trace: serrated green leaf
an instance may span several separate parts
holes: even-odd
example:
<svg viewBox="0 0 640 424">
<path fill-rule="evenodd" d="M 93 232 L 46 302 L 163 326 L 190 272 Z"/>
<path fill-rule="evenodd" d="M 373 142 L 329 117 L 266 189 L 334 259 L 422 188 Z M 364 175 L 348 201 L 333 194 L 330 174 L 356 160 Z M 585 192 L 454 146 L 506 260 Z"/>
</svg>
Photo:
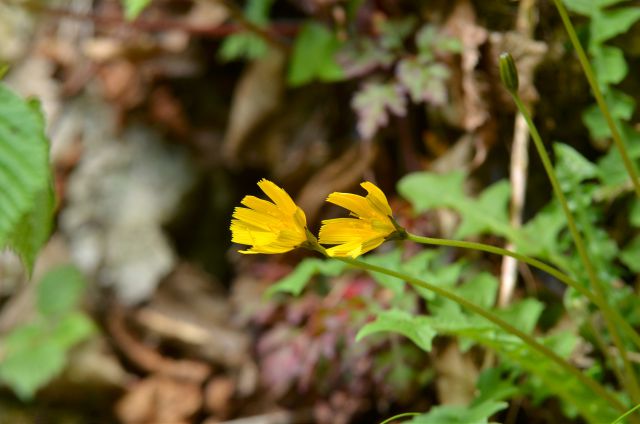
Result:
<svg viewBox="0 0 640 424">
<path fill-rule="evenodd" d="M 511 235 L 515 237 L 514 231 L 508 224 L 509 220 L 508 215 L 508 206 L 510 191 L 510 185 L 505 179 L 493 184 L 483 191 L 474 203 L 466 207 L 457 209 L 462 216 L 462 222 L 456 232 L 456 237 L 461 238 L 486 233 L 493 233 L 505 236 Z"/>
<path fill-rule="evenodd" d="M 44 121 L 38 103 L 34 101 L 25 101 L 0 83 L 0 179 L 3 189 L 0 193 L 0 248 L 9 247 L 17 252 L 30 270 L 34 258 L 48 235 L 52 210 L 52 201 L 49 196 L 52 178 L 48 160 L 49 144 L 44 132 Z"/>
<path fill-rule="evenodd" d="M 613 118 L 619 120 L 629 120 L 633 114 L 635 107 L 635 100 L 630 96 L 617 90 L 610 89 L 606 96 L 606 102 Z M 588 129 L 593 140 L 601 140 L 610 137 L 611 135 L 608 125 L 597 104 L 594 104 L 583 111 L 582 116 L 583 122 Z"/>
<path fill-rule="evenodd" d="M 125 16 L 128 20 L 132 20 L 136 18 L 151 2 L 151 0 L 122 0 L 125 11 Z"/>
<path fill-rule="evenodd" d="M 47 317 L 58 316 L 68 313 L 76 307 L 81 297 L 86 286 L 85 280 L 83 276 L 77 268 L 71 265 L 64 265 L 53 269 L 44 275 L 37 287 L 37 304 L 38 310 L 42 315 Z"/>
<path fill-rule="evenodd" d="M 593 57 L 593 64 L 596 77 L 601 87 L 604 87 L 611 84 L 616 84 L 622 81 L 628 73 L 628 67 L 623 52 L 620 48 L 609 46 L 599 46 L 590 50 Z"/>
<path fill-rule="evenodd" d="M 576 150 L 572 147 L 562 143 L 555 143 L 553 147 L 556 158 L 556 164 L 555 169 L 563 192 L 568 192 L 585 180 L 595 178 L 598 174 L 597 167 L 583 156 Z"/>
<path fill-rule="evenodd" d="M 432 346 L 432 339 L 436 336 L 436 332 L 431 328 L 427 317 L 415 316 L 404 311 L 400 310 L 388 310 L 377 314 L 375 321 L 367 324 L 361 328 L 356 337 L 356 341 L 360 341 L 363 338 L 373 334 L 384 332 L 391 332 L 401 334 L 407 337 L 423 350 L 429 352 Z"/>
<path fill-rule="evenodd" d="M 544 387 L 567 402 L 571 404 L 591 423 L 598 423 L 609 422 L 614 419 L 617 413 L 607 402 L 594 393 L 580 381 L 516 337 L 506 333 L 494 325 L 484 320 L 467 318 L 463 319 L 432 319 L 431 326 L 440 334 L 447 334 L 470 339 L 493 350 L 505 359 L 534 375 L 544 383 Z"/>
<path fill-rule="evenodd" d="M 469 406 L 451 405 L 445 405 L 432 407 L 428 413 L 413 417 L 414 418 L 404 423 L 419 424 L 489 424 L 489 418 L 497 412 L 506 408 L 509 403 L 489 400 L 478 404 Z"/>
<path fill-rule="evenodd" d="M 335 35 L 323 25 L 313 22 L 307 22 L 301 29 L 295 41 L 288 69 L 287 81 L 289 85 L 296 87 L 309 83 L 315 80 L 329 82 L 341 80 L 344 76 L 344 72 L 334 59 L 341 44 Z"/>
<path fill-rule="evenodd" d="M 509 196 L 509 184 L 505 181 L 498 182 L 489 187 L 476 199 L 467 196 L 463 189 L 465 174 L 459 170 L 445 174 L 438 174 L 426 172 L 417 172 L 403 177 L 398 184 L 398 192 L 412 204 L 416 212 L 424 212 L 435 207 L 445 207 L 455 209 L 461 216 L 461 224 L 456 233 L 456 237 L 460 238 L 489 232 L 498 235 L 507 236 L 513 240 L 517 240 L 520 236 L 508 223 L 507 209 Z"/>
<path fill-rule="evenodd" d="M 302 292 L 312 277 L 318 274 L 328 276 L 337 276 L 348 266 L 342 262 L 334 260 L 323 260 L 315 258 L 308 258 L 300 262 L 292 272 L 282 279 L 272 285 L 266 292 L 266 296 L 272 296 L 277 293 L 287 293 L 297 297 Z"/>
<path fill-rule="evenodd" d="M 532 332 L 544 308 L 544 304 L 536 299 L 532 298 L 527 298 L 512 304 L 504 308 L 495 310 L 495 313 L 504 320 L 518 329 L 528 334 Z"/>
<path fill-rule="evenodd" d="M 402 251 L 398 249 L 396 249 L 384 254 L 378 254 L 365 256 L 362 260 L 365 262 L 393 270 L 401 270 L 401 259 Z M 375 281 L 384 287 L 391 290 L 395 295 L 399 295 L 404 289 L 404 281 L 394 277 L 385 274 L 374 272 L 370 272 L 370 274 Z"/>
<path fill-rule="evenodd" d="M 601 43 L 626 32 L 630 29 L 633 24 L 640 20 L 640 7 L 627 7 L 609 10 L 605 10 L 592 14 L 591 31 L 591 43 L 596 44 Z"/>
<path fill-rule="evenodd" d="M 629 180 L 629 176 L 627 172 L 619 152 L 617 148 L 611 148 L 607 153 L 598 160 L 597 165 L 599 174 L 599 178 L 603 185 L 610 187 L 617 187 L 623 184 Z M 631 159 L 635 160 L 640 159 L 640 133 L 633 127 L 626 123 L 620 123 L 621 134 L 624 143 L 627 147 L 627 152 Z"/>
<path fill-rule="evenodd" d="M 559 251 L 558 238 L 561 231 L 567 226 L 566 217 L 557 201 L 552 201 L 547 205 L 522 227 L 521 231 L 522 233 L 521 239 L 527 241 L 517 243 L 517 251 L 524 254 L 534 257 L 539 257 L 549 259 L 553 258 L 555 259 Z"/>
<path fill-rule="evenodd" d="M 578 13 L 585 15 L 590 16 L 594 14 L 607 7 L 608 7 L 622 2 L 626 0 L 563 0 L 563 2 L 569 10 Z"/>
<path fill-rule="evenodd" d="M 457 294 L 477 305 L 478 305 L 486 309 L 489 309 L 494 306 L 496 299 L 497 291 L 499 284 L 497 278 L 493 275 L 487 272 L 483 272 L 476 275 L 460 286 L 455 289 L 456 294 Z"/>
</svg>

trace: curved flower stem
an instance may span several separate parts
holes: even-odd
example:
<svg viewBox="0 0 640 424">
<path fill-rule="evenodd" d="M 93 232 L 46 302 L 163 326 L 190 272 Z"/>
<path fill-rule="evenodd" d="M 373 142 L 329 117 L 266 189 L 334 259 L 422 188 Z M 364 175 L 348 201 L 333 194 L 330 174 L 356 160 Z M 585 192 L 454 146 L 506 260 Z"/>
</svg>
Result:
<svg viewBox="0 0 640 424">
<path fill-rule="evenodd" d="M 624 344 L 615 325 L 612 309 L 606 298 L 605 290 L 588 255 L 585 243 L 577 227 L 575 220 L 562 191 L 549 156 L 546 151 L 539 133 L 526 107 L 515 90 L 510 92 L 515 103 L 530 129 L 530 133 L 556 196 L 560 203 L 567 220 L 568 227 L 582 263 L 585 268 L 592 286 L 595 291 L 595 295 L 603 300 L 600 306 L 609 332 L 616 347 L 619 351 L 625 370 L 626 380 L 622 382 L 627 388 L 634 403 L 640 403 L 640 390 L 634 369 L 628 358 Z"/>
<path fill-rule="evenodd" d="M 388 418 L 378 424 L 387 424 L 393 421 L 397 420 L 401 418 L 405 418 L 422 415 L 420 413 L 412 412 L 409 412 L 405 413 L 401 413 Z"/>
<path fill-rule="evenodd" d="M 574 48 L 576 51 L 581 65 L 593 92 L 599 107 L 610 129 L 614 143 L 620 154 L 627 172 L 630 177 L 634 187 L 636 195 L 640 198 L 640 181 L 636 169 L 627 152 L 626 148 L 616 124 L 611 114 L 597 82 L 593 70 L 586 54 L 580 42 L 566 10 L 561 0 L 553 0 Z"/>
<path fill-rule="evenodd" d="M 541 261 L 516 252 L 495 246 L 481 243 L 434 238 L 415 235 L 411 233 L 407 233 L 407 239 L 421 244 L 443 246 L 476 250 L 511 257 L 517 260 L 528 264 L 547 273 L 577 291 L 601 309 L 606 306 L 603 299 L 595 295 L 583 285 L 557 269 Z M 640 336 L 622 316 L 616 310 L 611 309 L 612 315 L 616 322 L 632 340 L 638 349 L 640 349 Z"/>
<path fill-rule="evenodd" d="M 336 257 L 336 259 L 361 269 L 380 273 L 398 278 L 411 284 L 431 291 L 439 295 L 455 302 L 467 309 L 483 317 L 496 325 L 505 331 L 516 336 L 529 346 L 572 375 L 608 402 L 614 407 L 622 412 L 626 411 L 625 406 L 617 399 L 613 396 L 599 383 L 580 371 L 550 349 L 537 341 L 533 337 L 518 329 L 491 312 L 446 289 L 434 285 L 401 272 L 388 269 L 358 260 L 348 258 Z"/>
</svg>

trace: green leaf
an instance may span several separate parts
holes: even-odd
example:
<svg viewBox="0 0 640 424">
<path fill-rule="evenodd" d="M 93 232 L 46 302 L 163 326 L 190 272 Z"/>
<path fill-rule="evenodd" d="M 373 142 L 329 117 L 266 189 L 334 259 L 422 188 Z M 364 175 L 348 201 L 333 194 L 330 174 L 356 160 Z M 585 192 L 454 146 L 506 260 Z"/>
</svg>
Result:
<svg viewBox="0 0 640 424">
<path fill-rule="evenodd" d="M 598 48 L 592 48 L 591 51 L 593 58 L 593 64 L 597 80 L 602 88 L 611 84 L 616 84 L 622 81 L 628 73 L 628 67 L 623 52 L 620 48 L 608 46 L 598 46 Z"/>
<path fill-rule="evenodd" d="M 506 408 L 509 403 L 489 400 L 484 402 L 469 406 L 451 405 L 445 405 L 433 407 L 428 413 L 414 417 L 404 423 L 421 424 L 489 424 L 489 418 L 497 412 Z"/>
<path fill-rule="evenodd" d="M 404 41 L 415 28 L 417 19 L 413 16 L 408 16 L 408 17 L 397 19 L 389 19 L 380 21 L 377 28 L 380 35 L 380 45 L 386 50 L 399 50 L 403 48 Z"/>
<path fill-rule="evenodd" d="M 337 81 L 344 78 L 344 73 L 341 67 L 337 63 L 335 59 L 336 54 L 341 44 L 335 35 L 323 25 L 313 22 L 309 22 L 304 24 L 295 40 L 289 66 L 287 78 L 288 84 L 295 87 L 309 83 L 315 80 L 327 82 Z"/>
<path fill-rule="evenodd" d="M 527 298 L 512 304 L 505 308 L 495 310 L 495 313 L 508 323 L 520 330 L 528 334 L 531 334 L 544 308 L 544 304 L 541 302 L 533 298 Z"/>
<path fill-rule="evenodd" d="M 62 371 L 65 361 L 65 350 L 59 344 L 47 342 L 47 335 L 45 329 L 38 325 L 27 325 L 13 331 L 4 338 L 4 356 L 0 364 L 0 379 L 8 384 L 22 400 L 28 400 L 32 398 L 37 389 L 41 387 Z"/>
<path fill-rule="evenodd" d="M 634 198 L 629 216 L 630 224 L 635 227 L 640 227 L 640 199 L 636 198 Z"/>
<path fill-rule="evenodd" d="M 640 273 L 640 236 L 636 236 L 632 241 L 625 246 L 620 255 L 621 260 L 632 272 L 636 273 Z"/>
<path fill-rule="evenodd" d="M 589 16 L 593 15 L 600 12 L 603 9 L 613 5 L 618 4 L 626 0 L 563 0 L 563 2 L 569 10 L 578 13 Z"/>
<path fill-rule="evenodd" d="M 348 266 L 342 262 L 334 260 L 324 260 L 313 258 L 308 258 L 300 262 L 292 272 L 282 279 L 272 285 L 266 292 L 266 296 L 272 296 L 276 293 L 286 293 L 297 296 L 301 293 L 311 279 L 317 274 L 328 276 L 337 276 Z"/>
<path fill-rule="evenodd" d="M 572 147 L 568 145 L 560 143 L 555 143 L 553 147 L 556 158 L 556 165 L 555 167 L 558 179 L 560 183 L 562 191 L 566 193 L 583 181 L 589 179 L 594 178 L 599 174 L 596 166 L 588 160 Z"/>
<path fill-rule="evenodd" d="M 226 62 L 240 59 L 253 60 L 264 56 L 268 51 L 268 47 L 264 40 L 253 33 L 247 31 L 243 31 L 236 34 L 231 35 L 225 38 L 218 53 L 219 58 Z M 270 11 L 275 0 L 249 0 L 246 4 L 244 11 L 245 18 L 258 26 L 263 27 L 268 24 Z"/>
<path fill-rule="evenodd" d="M 402 251 L 399 249 L 395 249 L 390 252 L 385 254 L 378 254 L 365 256 L 362 260 L 368 263 L 389 269 L 399 271 L 401 268 L 401 259 Z M 384 287 L 391 290 L 395 295 L 399 295 L 404 289 L 404 281 L 386 274 L 375 272 L 370 272 L 370 274 L 375 281 Z"/>
<path fill-rule="evenodd" d="M 514 232 L 508 224 L 509 220 L 508 215 L 508 206 L 510 190 L 510 186 L 506 179 L 493 184 L 483 191 L 471 207 L 458 210 L 464 219 L 456 233 L 456 237 L 463 238 L 468 236 L 486 233 L 494 233 L 506 236 Z"/>
<path fill-rule="evenodd" d="M 491 233 L 509 237 L 514 240 L 518 239 L 519 235 L 508 223 L 508 215 L 507 211 L 510 188 L 508 182 L 502 181 L 494 184 L 488 188 L 475 200 L 464 193 L 463 187 L 465 175 L 462 171 L 455 171 L 447 174 L 438 174 L 426 172 L 417 172 L 403 177 L 398 184 L 398 192 L 410 202 L 418 213 L 427 211 L 437 207 L 446 207 L 454 209 L 461 215 L 461 224 L 456 233 L 456 239 L 484 233 Z"/>
<path fill-rule="evenodd" d="M 447 334 L 470 339 L 493 350 L 502 357 L 532 374 L 542 381 L 548 390 L 573 406 L 590 422 L 595 423 L 609 422 L 616 417 L 617 411 L 572 375 L 526 344 L 520 339 L 507 333 L 485 320 L 460 317 L 456 319 L 433 319 L 431 325 L 438 334 Z"/>
<path fill-rule="evenodd" d="M 125 16 L 128 20 L 132 20 L 136 18 L 151 2 L 151 0 L 123 0 L 123 3 L 125 11 Z"/>
<path fill-rule="evenodd" d="M 627 32 L 640 18 L 640 7 L 628 7 L 602 11 L 598 13 L 594 13 L 592 16 L 591 26 L 592 44 L 598 44 L 610 39 L 620 34 Z"/>
<path fill-rule="evenodd" d="M 268 47 L 264 41 L 259 37 L 250 33 L 241 33 L 228 36 L 222 44 L 218 53 L 218 57 L 224 62 L 228 62 L 240 59 L 253 60 L 263 56 L 268 52 Z"/>
<path fill-rule="evenodd" d="M 499 283 L 495 276 L 486 272 L 482 272 L 472 277 L 471 279 L 455 289 L 456 294 L 461 296 L 475 304 L 487 309 L 489 309 L 494 306 L 496 298 Z"/>
<path fill-rule="evenodd" d="M 619 120 L 626 120 L 630 119 L 635 108 L 635 100 L 630 96 L 616 90 L 610 89 L 606 96 L 606 102 L 613 118 Z M 608 125 L 597 104 L 594 104 L 586 109 L 582 114 L 582 120 L 589 131 L 591 136 L 595 140 L 601 140 L 610 137 L 611 135 Z"/>
<path fill-rule="evenodd" d="M 432 346 L 432 341 L 436 334 L 429 324 L 429 317 L 416 316 L 401 310 L 387 310 L 378 314 L 375 321 L 367 324 L 361 328 L 356 337 L 356 341 L 360 341 L 363 338 L 375 333 L 386 332 L 391 332 L 401 334 L 407 337 L 423 350 L 429 352 Z"/>
<path fill-rule="evenodd" d="M 621 157 L 617 148 L 612 147 L 604 156 L 599 159 L 597 163 L 600 181 L 606 186 L 611 187 L 617 187 L 622 185 L 628 181 L 629 177 Z M 624 143 L 627 147 L 627 152 L 631 158 L 635 160 L 640 158 L 640 133 L 633 127 L 626 123 L 620 123 L 621 134 Z"/>
<path fill-rule="evenodd" d="M 48 158 L 49 144 L 44 132 L 44 120 L 38 103 L 33 101 L 25 101 L 0 84 L 0 179 L 3 183 L 3 189 L 0 195 L 0 248 L 9 247 L 17 252 L 30 270 L 34 259 L 49 234 L 53 204 L 50 190 L 52 178 Z"/>
<path fill-rule="evenodd" d="M 64 265 L 53 269 L 44 276 L 38 285 L 37 290 L 37 306 L 40 313 L 45 316 L 58 316 L 68 313 L 76 307 L 81 297 L 86 286 L 85 280 L 83 276 L 77 268 L 71 265 Z"/>
<path fill-rule="evenodd" d="M 559 254 L 559 249 L 558 240 L 560 232 L 567 226 L 566 218 L 558 202 L 554 200 L 547 205 L 522 227 L 521 231 L 522 235 L 519 239 L 527 241 L 517 243 L 517 251 L 526 255 L 550 259 L 556 259 Z"/>
<path fill-rule="evenodd" d="M 50 342 L 55 344 L 66 350 L 72 347 L 78 343 L 85 340 L 91 335 L 95 333 L 96 328 L 93 322 L 83 313 L 75 311 L 66 315 L 55 324 L 49 336 L 50 338 Z"/>
</svg>

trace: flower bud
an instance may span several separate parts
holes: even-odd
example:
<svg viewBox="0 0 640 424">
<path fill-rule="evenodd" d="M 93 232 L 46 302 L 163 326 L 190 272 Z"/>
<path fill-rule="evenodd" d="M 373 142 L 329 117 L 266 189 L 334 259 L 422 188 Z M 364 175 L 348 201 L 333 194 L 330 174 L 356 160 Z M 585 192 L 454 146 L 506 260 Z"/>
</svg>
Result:
<svg viewBox="0 0 640 424">
<path fill-rule="evenodd" d="M 518 89 L 519 84 L 517 68 L 516 68 L 514 60 L 510 53 L 506 52 L 502 52 L 500 56 L 499 63 L 499 67 L 500 75 L 502 82 L 508 90 L 512 93 L 516 93 Z"/>
</svg>

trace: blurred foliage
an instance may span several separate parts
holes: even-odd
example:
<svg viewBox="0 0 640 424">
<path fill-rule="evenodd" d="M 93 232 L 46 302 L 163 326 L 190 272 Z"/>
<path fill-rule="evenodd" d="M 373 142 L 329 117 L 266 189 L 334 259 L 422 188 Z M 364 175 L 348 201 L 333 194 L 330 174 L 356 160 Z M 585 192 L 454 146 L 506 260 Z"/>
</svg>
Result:
<svg viewBox="0 0 640 424">
<path fill-rule="evenodd" d="M 256 34 L 247 31 L 243 31 L 226 38 L 222 44 L 218 53 L 220 59 L 224 61 L 245 60 L 251 60 L 259 58 L 265 55 L 268 51 L 268 47 L 265 41 Z M 275 0 L 248 0 L 244 10 L 245 19 L 254 24 L 264 28 L 269 22 L 269 14 L 272 6 Z"/>
<path fill-rule="evenodd" d="M 88 316 L 79 310 L 79 305 L 86 286 L 86 280 L 74 266 L 64 265 L 53 269 L 43 276 L 36 286 L 36 316 L 26 323 L 19 325 L 3 337 L 0 352 L 2 359 L 0 363 L 0 380 L 12 388 L 21 399 L 30 400 L 38 389 L 45 385 L 59 374 L 65 367 L 69 350 L 93 334 L 96 328 Z"/>
</svg>

